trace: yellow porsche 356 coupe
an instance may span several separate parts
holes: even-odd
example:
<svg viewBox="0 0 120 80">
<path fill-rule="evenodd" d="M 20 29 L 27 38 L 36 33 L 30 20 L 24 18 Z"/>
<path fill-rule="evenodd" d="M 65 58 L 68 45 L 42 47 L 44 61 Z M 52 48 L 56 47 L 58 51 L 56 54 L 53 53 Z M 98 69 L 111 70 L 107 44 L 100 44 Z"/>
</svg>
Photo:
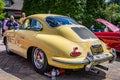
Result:
<svg viewBox="0 0 120 80">
<path fill-rule="evenodd" d="M 83 69 L 90 70 L 91 68 L 92 67 L 98 65 L 103 62 L 109 61 L 110 63 L 114 61 L 116 57 L 116 53 L 114 49 L 107 49 L 106 44 L 101 41 L 89 30 L 85 27 L 86 26 L 81 25 L 74 20 L 69 17 L 60 15 L 48 14 L 37 14 L 29 16 L 28 16 L 19 30 L 9 30 L 4 33 L 4 43 L 6 47 L 6 50 L 7 54 L 11 54 L 11 52 L 13 52 L 23 57 L 31 60 L 33 65 L 35 69 L 38 73 L 43 73 L 47 71 L 48 71 L 49 67 L 51 66 L 64 69 Z"/>
</svg>

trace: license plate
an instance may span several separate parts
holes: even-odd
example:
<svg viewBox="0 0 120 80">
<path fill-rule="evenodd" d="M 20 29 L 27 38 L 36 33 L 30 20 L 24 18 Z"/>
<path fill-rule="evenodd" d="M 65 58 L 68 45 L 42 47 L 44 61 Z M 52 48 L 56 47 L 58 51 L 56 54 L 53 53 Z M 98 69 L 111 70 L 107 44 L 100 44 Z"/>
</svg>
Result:
<svg viewBox="0 0 120 80">
<path fill-rule="evenodd" d="M 103 49 L 101 45 L 92 45 L 91 48 L 92 53 L 95 55 L 99 53 L 103 52 Z"/>
</svg>

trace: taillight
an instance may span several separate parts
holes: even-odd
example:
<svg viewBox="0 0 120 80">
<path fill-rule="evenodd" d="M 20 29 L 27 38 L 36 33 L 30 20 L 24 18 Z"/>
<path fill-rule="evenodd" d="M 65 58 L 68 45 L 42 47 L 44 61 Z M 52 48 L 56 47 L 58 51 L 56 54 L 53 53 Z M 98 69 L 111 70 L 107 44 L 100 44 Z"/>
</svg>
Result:
<svg viewBox="0 0 120 80">
<path fill-rule="evenodd" d="M 81 52 L 78 51 L 78 47 L 74 47 L 73 49 L 73 53 L 72 51 L 70 55 L 73 57 L 76 57 L 82 54 L 81 53 Z"/>
</svg>

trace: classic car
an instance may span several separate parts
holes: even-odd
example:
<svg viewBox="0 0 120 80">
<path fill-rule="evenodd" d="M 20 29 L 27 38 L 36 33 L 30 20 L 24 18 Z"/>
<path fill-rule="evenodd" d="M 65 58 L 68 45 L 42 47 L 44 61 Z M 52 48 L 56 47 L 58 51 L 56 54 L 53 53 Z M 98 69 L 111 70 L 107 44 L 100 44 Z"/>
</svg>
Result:
<svg viewBox="0 0 120 80">
<path fill-rule="evenodd" d="M 108 48 L 112 48 L 116 49 L 117 52 L 120 52 L 120 28 L 119 28 L 113 24 L 103 19 L 102 19 L 98 18 L 100 19 L 96 19 L 96 21 L 101 23 L 105 25 L 106 27 L 107 29 L 108 27 L 108 31 L 100 32 L 94 32 L 94 33 L 98 38 L 104 42 L 105 42 L 108 47 Z"/>
<path fill-rule="evenodd" d="M 4 33 L 4 43 L 6 47 L 6 50 L 7 54 L 11 54 L 11 52 L 13 52 L 23 57 L 32 61 L 32 64 L 34 68 L 38 73 L 42 73 L 47 72 L 50 68 L 51 66 L 56 68 L 69 69 L 82 69 L 84 68 L 89 71 L 93 66 L 98 65 L 103 62 L 107 61 L 111 62 L 110 63 L 114 61 L 116 57 L 116 53 L 114 49 L 112 49 L 108 50 L 106 47 L 105 43 L 104 43 L 100 40 L 88 29 L 85 26 L 81 25 L 74 20 L 69 17 L 60 15 L 50 14 L 35 14 L 27 17 L 23 24 L 20 28 L 19 30 L 9 30 Z"/>
</svg>

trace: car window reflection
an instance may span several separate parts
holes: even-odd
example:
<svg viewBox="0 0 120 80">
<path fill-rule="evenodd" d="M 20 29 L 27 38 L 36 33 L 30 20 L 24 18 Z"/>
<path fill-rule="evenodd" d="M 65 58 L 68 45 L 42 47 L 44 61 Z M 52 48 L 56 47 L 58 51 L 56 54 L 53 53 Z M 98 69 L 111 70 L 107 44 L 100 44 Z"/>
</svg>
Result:
<svg viewBox="0 0 120 80">
<path fill-rule="evenodd" d="M 23 23 L 22 29 L 27 30 L 41 30 L 43 28 L 42 25 L 38 20 L 34 19 L 27 19 L 26 21 L 25 19 L 24 25 Z"/>
<path fill-rule="evenodd" d="M 54 27 L 52 28 L 57 27 L 63 25 L 77 24 L 78 24 L 76 21 L 68 17 L 58 16 L 50 16 L 46 18 L 46 21 L 50 27 Z"/>
</svg>

